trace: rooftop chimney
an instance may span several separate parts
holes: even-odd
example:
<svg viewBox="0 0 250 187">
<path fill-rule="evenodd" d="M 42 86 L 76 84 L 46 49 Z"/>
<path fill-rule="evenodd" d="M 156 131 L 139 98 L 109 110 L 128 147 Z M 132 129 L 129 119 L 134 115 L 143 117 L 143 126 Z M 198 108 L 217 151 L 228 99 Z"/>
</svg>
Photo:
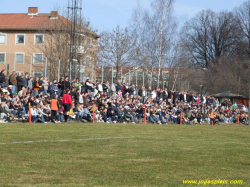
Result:
<svg viewBox="0 0 250 187">
<path fill-rule="evenodd" d="M 32 15 L 38 15 L 38 7 L 28 7 L 28 15 L 34 16 Z"/>
<path fill-rule="evenodd" d="M 58 19 L 58 11 L 51 11 L 50 19 Z"/>
</svg>

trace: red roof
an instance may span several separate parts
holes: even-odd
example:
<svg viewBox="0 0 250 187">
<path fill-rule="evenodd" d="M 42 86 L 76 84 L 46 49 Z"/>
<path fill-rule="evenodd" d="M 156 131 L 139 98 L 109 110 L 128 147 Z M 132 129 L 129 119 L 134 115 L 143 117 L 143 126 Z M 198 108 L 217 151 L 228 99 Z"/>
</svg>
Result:
<svg viewBox="0 0 250 187">
<path fill-rule="evenodd" d="M 16 14 L 0 14 L 0 30 L 35 30 L 46 29 L 50 30 L 51 29 L 55 29 L 55 25 L 58 25 L 58 29 L 66 29 L 65 27 L 61 28 L 63 25 L 66 26 L 68 21 L 68 23 L 73 23 L 61 15 L 58 15 L 58 19 L 50 19 L 51 15 L 52 14 L 46 13 L 38 13 L 37 15 L 33 15 L 23 14 L 25 13 L 19 14 L 20 13 Z M 99 38 L 100 36 L 93 32 L 81 26 L 81 30 L 83 30 L 89 33 L 94 35 L 94 36 Z"/>
</svg>

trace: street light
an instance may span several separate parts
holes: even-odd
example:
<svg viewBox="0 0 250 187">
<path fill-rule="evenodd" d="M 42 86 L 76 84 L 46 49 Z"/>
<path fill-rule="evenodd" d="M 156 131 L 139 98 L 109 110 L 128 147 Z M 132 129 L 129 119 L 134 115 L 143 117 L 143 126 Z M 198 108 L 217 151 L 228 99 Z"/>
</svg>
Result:
<svg viewBox="0 0 250 187">
<path fill-rule="evenodd" d="M 78 62 L 78 60 L 73 58 L 72 61 L 73 62 L 68 65 L 70 65 L 69 70 L 70 68 L 70 75 L 69 73 L 70 77 L 69 78 L 71 82 L 72 76 L 72 72 L 71 74 L 72 70 L 72 63 Z M 76 72 L 75 64 L 73 64 L 73 66 L 74 72 L 73 70 L 75 76 Z"/>
<path fill-rule="evenodd" d="M 80 79 L 82 82 L 83 78 L 83 74 L 85 71 L 85 67 L 80 61 L 80 72 L 79 70 L 80 74 Z"/>
<path fill-rule="evenodd" d="M 200 85 L 200 94 L 202 98 L 202 89 L 203 85 Z"/>
</svg>

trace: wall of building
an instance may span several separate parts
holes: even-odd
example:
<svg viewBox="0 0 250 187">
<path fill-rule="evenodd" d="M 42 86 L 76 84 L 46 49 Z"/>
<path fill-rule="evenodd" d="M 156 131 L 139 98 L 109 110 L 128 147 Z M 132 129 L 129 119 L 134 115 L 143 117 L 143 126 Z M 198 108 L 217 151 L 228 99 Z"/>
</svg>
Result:
<svg viewBox="0 0 250 187">
<path fill-rule="evenodd" d="M 11 72 L 13 71 L 30 72 L 31 66 L 31 56 L 33 56 L 35 52 L 36 53 L 41 53 L 41 52 L 36 46 L 38 45 L 34 43 L 34 41 L 35 33 L 33 33 L 25 31 L 15 31 L 17 32 L 11 31 L 6 31 L 6 42 L 5 44 L 0 44 L 0 53 L 5 53 L 5 61 L 4 63 L 0 63 L 0 69 L 6 69 L 9 63 L 9 71 Z M 40 64 L 34 64 L 32 70 L 33 68 L 33 72 L 37 71 L 41 71 L 44 67 L 44 63 Z M 18 38 L 17 38 L 19 35 L 24 36 L 24 43 L 18 43 Z M 18 59 L 18 55 L 23 55 L 23 60 L 18 62 L 17 59 Z"/>
<path fill-rule="evenodd" d="M 6 33 L 6 44 L 0 44 L 0 53 L 5 53 L 5 62 L 0 64 L 0 69 L 7 69 L 7 65 L 9 64 L 9 70 L 10 74 L 13 70 L 24 72 L 31 72 L 31 56 L 33 61 L 32 68 L 32 73 L 36 72 L 44 73 L 46 61 L 46 57 L 48 57 L 48 72 L 54 76 L 48 75 L 50 77 L 57 78 L 58 73 L 59 62 L 58 64 L 59 58 L 58 45 L 68 45 L 65 43 L 61 43 L 55 40 L 64 40 L 65 36 L 63 36 L 59 39 L 55 34 L 52 38 L 50 32 L 42 31 L 5 31 L 1 33 Z M 96 37 L 90 34 L 86 34 L 83 46 L 87 46 L 86 47 L 85 53 L 79 54 L 79 60 L 78 65 L 82 63 L 84 71 L 81 71 L 83 78 L 90 77 L 95 79 L 96 74 L 97 52 L 97 48 L 98 42 Z M 69 54 L 64 54 L 68 52 L 69 48 L 63 49 L 68 51 L 64 51 L 63 53 L 65 56 L 61 59 L 65 62 L 61 62 L 61 70 L 61 74 L 69 74 L 69 65 L 62 66 L 64 64 L 69 63 Z M 43 53 L 43 62 L 39 64 L 35 63 L 34 58 L 35 53 Z M 35 44 L 35 35 L 39 34 L 43 35 L 44 40 L 44 44 Z M 24 43 L 20 44 L 17 43 L 17 35 L 24 35 Z M 17 59 L 17 55 L 21 54 L 23 55 L 23 63 L 14 63 Z M 91 39 L 91 44 L 92 45 L 88 46 L 88 40 Z M 74 75 L 80 78 L 79 74 Z M 54 68 L 50 69 L 50 64 Z M 73 68 L 77 67 L 72 65 L 72 69 Z M 88 62 L 87 58 L 91 59 Z M 62 71 L 64 67 L 65 71 Z M 54 56 L 51 58 L 49 57 Z"/>
</svg>

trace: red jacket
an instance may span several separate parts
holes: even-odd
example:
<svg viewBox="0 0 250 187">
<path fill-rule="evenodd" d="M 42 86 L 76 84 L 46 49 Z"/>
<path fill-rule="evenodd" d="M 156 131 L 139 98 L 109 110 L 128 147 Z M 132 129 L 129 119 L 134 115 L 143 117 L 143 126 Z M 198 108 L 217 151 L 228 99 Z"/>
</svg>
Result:
<svg viewBox="0 0 250 187">
<path fill-rule="evenodd" d="M 67 94 L 64 94 L 62 100 L 62 104 L 70 104 L 72 107 L 73 103 L 72 105 L 72 100 L 71 95 Z"/>
</svg>

